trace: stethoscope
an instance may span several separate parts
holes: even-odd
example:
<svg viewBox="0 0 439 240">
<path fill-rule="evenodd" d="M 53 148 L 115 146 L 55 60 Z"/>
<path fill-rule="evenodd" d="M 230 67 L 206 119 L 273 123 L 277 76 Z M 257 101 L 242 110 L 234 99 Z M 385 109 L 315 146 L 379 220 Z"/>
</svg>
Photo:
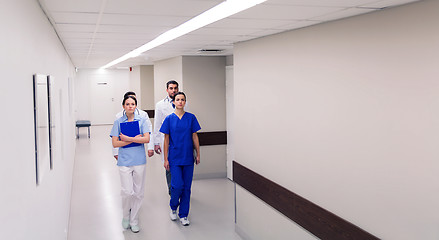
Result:
<svg viewBox="0 0 439 240">
<path fill-rule="evenodd" d="M 137 114 L 140 115 L 140 112 L 138 108 L 136 108 Z M 126 115 L 126 111 L 124 110 L 123 110 L 123 115 L 127 116 Z"/>
</svg>

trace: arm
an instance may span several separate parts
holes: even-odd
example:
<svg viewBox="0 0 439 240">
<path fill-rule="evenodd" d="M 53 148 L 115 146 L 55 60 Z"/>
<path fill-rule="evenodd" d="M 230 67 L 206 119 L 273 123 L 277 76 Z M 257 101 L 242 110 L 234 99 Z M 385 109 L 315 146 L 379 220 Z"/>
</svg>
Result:
<svg viewBox="0 0 439 240">
<path fill-rule="evenodd" d="M 168 157 L 169 141 L 169 134 L 164 134 L 164 142 L 163 146 L 164 150 L 164 165 L 165 169 L 169 171 L 169 164 Z"/>
<path fill-rule="evenodd" d="M 154 154 L 154 143 L 153 139 L 154 135 L 152 131 L 153 128 L 152 127 L 151 121 L 147 112 L 142 110 L 140 110 L 140 115 L 146 119 L 145 121 L 148 126 L 150 132 L 151 132 L 150 136 L 150 140 L 148 144 L 147 143 L 148 157 L 152 157 Z"/>
<path fill-rule="evenodd" d="M 113 155 L 116 160 L 118 160 L 118 151 L 119 149 L 115 147 L 113 147 Z M 116 120 L 121 117 L 122 117 L 123 113 L 123 111 L 120 112 L 115 115 L 115 120 Z"/>
<path fill-rule="evenodd" d="M 119 138 L 115 136 L 112 136 L 112 143 L 114 148 L 117 148 L 125 146 L 131 143 L 132 142 L 127 142 L 119 140 Z"/>
<path fill-rule="evenodd" d="M 113 147 L 113 155 L 116 160 L 118 160 L 118 150 L 120 149 Z"/>
<path fill-rule="evenodd" d="M 129 137 L 121 133 L 120 136 L 121 141 L 126 142 L 128 142 L 128 144 L 132 142 L 144 144 L 142 143 L 148 143 L 150 139 L 150 135 L 149 132 L 147 132 L 142 135 L 140 134 L 134 137 Z"/>
<path fill-rule="evenodd" d="M 195 159 L 197 166 L 200 162 L 200 150 L 199 139 L 197 134 L 196 132 L 192 134 L 192 136 L 194 147 L 196 151 L 197 155 L 196 155 Z"/>
<path fill-rule="evenodd" d="M 160 107 L 159 103 L 157 103 L 155 108 L 154 125 L 154 129 L 153 134 L 154 134 L 153 138 L 154 142 L 154 149 L 157 154 L 161 154 L 162 150 L 161 152 L 160 143 L 161 135 L 160 131 L 159 131 L 163 121 L 163 117 L 159 108 L 161 108 Z"/>
</svg>

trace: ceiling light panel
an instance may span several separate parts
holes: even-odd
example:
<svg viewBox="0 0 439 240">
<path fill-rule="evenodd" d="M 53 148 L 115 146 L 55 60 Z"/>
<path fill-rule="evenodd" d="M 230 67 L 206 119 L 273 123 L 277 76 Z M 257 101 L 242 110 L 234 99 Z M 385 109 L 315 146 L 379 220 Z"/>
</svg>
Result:
<svg viewBox="0 0 439 240">
<path fill-rule="evenodd" d="M 243 28 L 239 29 L 235 28 L 216 28 L 206 27 L 194 31 L 190 34 L 196 35 L 200 35 L 219 36 L 227 36 L 244 35 L 249 34 L 256 31 L 255 30 L 254 28 Z"/>
</svg>

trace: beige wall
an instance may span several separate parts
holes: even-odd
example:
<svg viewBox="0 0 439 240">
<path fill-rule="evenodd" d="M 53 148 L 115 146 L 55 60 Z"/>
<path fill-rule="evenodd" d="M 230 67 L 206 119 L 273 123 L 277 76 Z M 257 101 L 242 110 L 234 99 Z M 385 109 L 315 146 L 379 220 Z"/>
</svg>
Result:
<svg viewBox="0 0 439 240">
<path fill-rule="evenodd" d="M 224 131 L 226 127 L 225 115 L 226 111 L 225 104 L 225 57 L 193 57 L 185 56 L 183 59 L 183 82 L 185 86 L 184 90 L 187 95 L 190 109 L 189 110 L 194 113 L 202 124 L 202 131 Z"/>
<path fill-rule="evenodd" d="M 196 115 L 202 128 L 200 132 L 217 131 L 222 131 L 226 130 L 225 113 L 225 71 L 226 57 L 195 57 L 183 56 L 165 60 L 155 63 L 154 68 L 154 85 L 156 102 L 162 99 L 166 96 L 166 82 L 173 79 L 180 83 L 180 91 L 184 91 L 188 99 L 188 107 L 186 110 Z M 217 146 L 205 146 L 201 147 L 201 164 L 197 166 L 194 174 L 194 178 L 213 178 L 226 176 L 226 145 L 219 145 Z"/>
<path fill-rule="evenodd" d="M 195 114 L 202 128 L 199 132 L 221 131 L 225 131 L 226 127 L 225 74 L 226 57 L 197 57 L 183 56 L 183 82 L 185 87 L 184 91 L 188 99 L 188 111 Z M 194 174 L 194 178 L 205 178 L 226 177 L 226 145 L 216 145 L 214 146 L 202 146 L 200 150 L 202 163 L 196 167 Z"/>
<path fill-rule="evenodd" d="M 142 102 L 141 85 L 141 66 L 134 66 L 130 72 L 129 70 L 129 91 L 134 91 L 136 94 L 138 104 L 137 102 L 137 104 L 138 106 L 142 106 Z"/>
<path fill-rule="evenodd" d="M 141 109 L 146 110 L 152 110 L 155 108 L 154 93 L 154 66 L 150 65 L 146 66 L 140 66 L 140 87 L 141 91 L 142 101 Z"/>
<path fill-rule="evenodd" d="M 238 162 L 349 221 L 382 239 L 438 239 L 439 181 L 439 153 L 437 146 L 439 138 L 439 80 L 439 43 L 439 1 L 423 1 L 418 3 L 302 29 L 238 44 L 235 47 L 234 64 L 235 80 L 235 155 Z M 238 227 L 252 236 L 262 236 L 264 221 L 283 221 L 281 215 L 257 222 L 252 221 L 260 211 L 257 206 L 237 195 Z M 287 233 L 291 231 L 287 225 L 273 226 L 272 231 Z"/>
<path fill-rule="evenodd" d="M 176 80 L 180 86 L 180 90 L 183 90 L 182 75 L 182 56 L 168 59 L 160 61 L 154 63 L 154 102 L 156 103 L 160 100 L 164 99 L 167 95 L 166 88 L 166 83 L 170 80 Z"/>
</svg>

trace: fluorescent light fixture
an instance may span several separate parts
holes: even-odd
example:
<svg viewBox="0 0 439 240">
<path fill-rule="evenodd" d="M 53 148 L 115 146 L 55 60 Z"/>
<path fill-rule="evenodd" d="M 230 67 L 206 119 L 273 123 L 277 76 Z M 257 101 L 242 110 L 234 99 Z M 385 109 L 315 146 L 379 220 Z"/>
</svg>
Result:
<svg viewBox="0 0 439 240">
<path fill-rule="evenodd" d="M 217 21 L 252 7 L 256 5 L 266 1 L 267 0 L 227 0 L 223 2 L 197 16 L 182 24 L 160 35 L 156 38 L 151 41 L 113 61 L 102 67 L 103 68 L 107 68 L 126 60 L 130 58 L 137 57 L 142 53 L 149 50 L 175 39 L 188 33 L 203 27 Z"/>
</svg>

